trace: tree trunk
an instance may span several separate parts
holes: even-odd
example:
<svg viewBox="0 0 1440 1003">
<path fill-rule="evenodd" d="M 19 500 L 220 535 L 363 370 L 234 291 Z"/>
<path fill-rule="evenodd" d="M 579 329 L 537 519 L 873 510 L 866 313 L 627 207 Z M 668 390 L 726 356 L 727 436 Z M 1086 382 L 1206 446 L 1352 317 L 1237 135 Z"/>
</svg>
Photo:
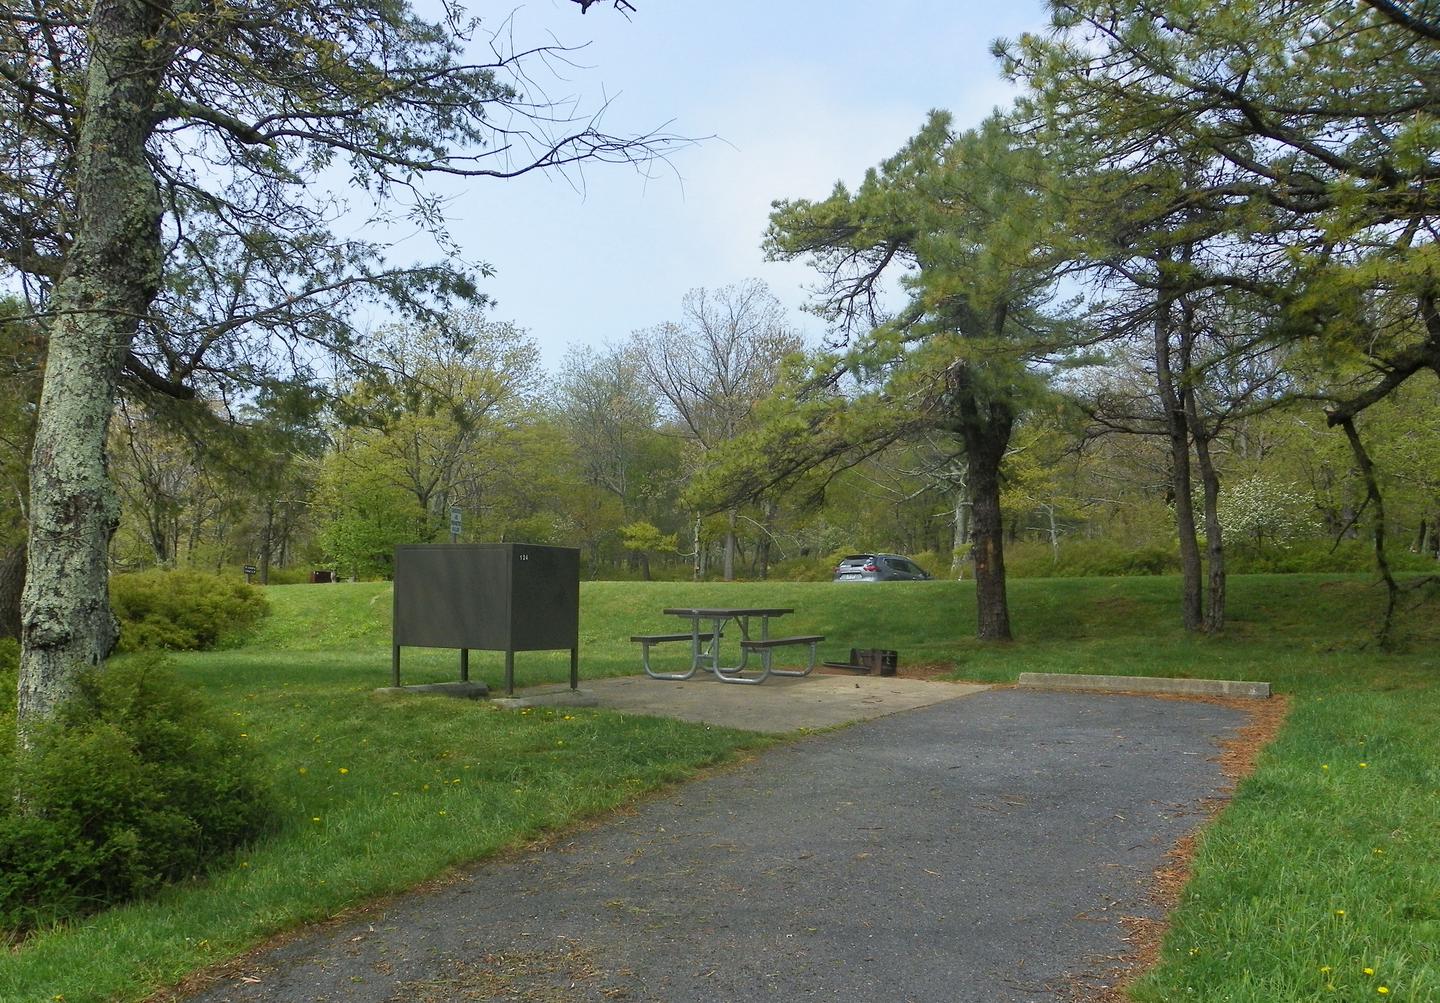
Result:
<svg viewBox="0 0 1440 1003">
<path fill-rule="evenodd" d="M 1004 524 L 1000 501 L 1000 468 L 1014 423 L 1014 412 L 1006 402 L 991 399 L 978 384 L 974 374 L 965 363 L 956 363 L 949 373 L 954 427 L 966 451 L 972 507 L 971 518 L 974 540 L 973 555 L 977 587 L 977 639 L 993 641 L 1010 641 L 1012 637 L 1009 619 L 1003 554 Z"/>
<path fill-rule="evenodd" d="M 971 541 L 971 527 L 970 512 L 972 503 L 968 482 L 956 488 L 954 493 L 953 516 L 952 573 L 957 580 L 963 580 L 965 558 L 962 554 Z"/>
<path fill-rule="evenodd" d="M 762 505 L 762 533 L 757 548 L 758 578 L 762 580 L 768 580 L 768 575 L 772 542 L 772 535 L 776 512 L 776 504 L 772 499 L 766 498 Z"/>
<path fill-rule="evenodd" d="M 1339 424 L 1345 433 L 1366 488 L 1367 506 L 1370 510 L 1371 532 L 1377 570 L 1386 588 L 1387 602 L 1381 625 L 1376 637 L 1383 649 L 1391 645 L 1395 611 L 1398 605 L 1400 588 L 1392 573 L 1386 550 L 1386 517 L 1383 495 L 1372 461 L 1359 436 L 1352 417 L 1331 415 L 1327 418 L 1331 425 Z"/>
<path fill-rule="evenodd" d="M 1196 632 L 1202 629 L 1201 563 L 1193 507 L 1187 415 L 1177 393 L 1171 367 L 1170 322 L 1170 303 L 1162 291 L 1157 314 L 1154 337 L 1157 392 L 1161 403 L 1170 449 L 1171 480 L 1181 562 L 1182 580 L 1181 608 L 1183 625 L 1187 631 Z"/>
<path fill-rule="evenodd" d="M 1218 515 L 1219 480 L 1209 448 L 1211 435 L 1200 420 L 1193 392 L 1186 395 L 1203 491 L 1203 506 L 1205 527 L 1208 594 L 1204 614 L 1204 630 L 1208 633 L 1217 633 L 1224 629 L 1226 610 L 1226 573 L 1223 531 Z"/>
<path fill-rule="evenodd" d="M 702 581 L 705 573 L 705 566 L 702 548 L 702 525 L 701 516 L 697 513 L 694 519 L 692 537 L 694 558 L 693 573 L 693 580 Z"/>
<path fill-rule="evenodd" d="M 1223 533 L 1218 514 L 1219 479 L 1209 447 L 1214 434 L 1201 418 L 1198 391 L 1191 385 L 1181 395 L 1190 433 L 1194 444 L 1196 464 L 1201 475 L 1206 542 L 1206 554 L 1208 595 L 1204 604 L 1204 630 L 1208 633 L 1218 633 L 1223 630 L 1226 612 L 1226 574 Z M 1195 337 L 1194 310 L 1188 299 L 1181 302 L 1181 352 L 1182 372 L 1192 372 Z"/>
<path fill-rule="evenodd" d="M 272 557 L 274 526 L 274 501 L 267 501 L 265 525 L 260 551 L 260 585 L 268 585 Z"/>
<path fill-rule="evenodd" d="M 1059 535 L 1054 504 L 1045 505 L 1048 521 L 1048 532 L 1050 545 L 1052 553 L 1052 567 L 1058 566 L 1059 560 Z"/>
<path fill-rule="evenodd" d="M 26 562 L 26 550 L 24 544 L 18 544 L 0 554 L 0 637 L 19 638 L 21 633 L 21 594 L 24 586 Z"/>
<path fill-rule="evenodd" d="M 173 13 L 167 3 L 150 0 L 97 0 L 88 23 L 91 55 L 76 161 L 76 232 L 49 307 L 53 316 L 31 466 L 31 504 L 27 579 L 22 602 L 22 655 L 17 705 L 20 742 L 27 747 L 32 726 L 50 715 L 70 693 L 79 670 L 102 662 L 119 634 L 108 600 L 107 548 L 119 520 L 119 501 L 106 472 L 105 444 L 118 375 L 138 325 L 160 284 L 163 259 L 159 228 L 160 208 L 145 150 L 163 66 L 169 61 L 165 45 L 156 45 Z"/>
<path fill-rule="evenodd" d="M 1009 436 L 1011 420 L 1002 420 L 985 429 L 965 436 L 970 460 L 973 509 L 974 546 L 973 551 L 977 593 L 977 636 L 980 640 L 1009 641 L 1012 637 L 1008 614 L 1003 548 L 1004 527 L 1000 502 L 1000 464 Z M 1003 406 L 991 405 L 992 411 Z"/>
<path fill-rule="evenodd" d="M 736 552 L 736 528 L 738 515 L 737 510 L 732 508 L 727 515 L 727 528 L 724 542 L 723 559 L 723 581 L 730 582 L 734 580 L 734 568 Z"/>
</svg>

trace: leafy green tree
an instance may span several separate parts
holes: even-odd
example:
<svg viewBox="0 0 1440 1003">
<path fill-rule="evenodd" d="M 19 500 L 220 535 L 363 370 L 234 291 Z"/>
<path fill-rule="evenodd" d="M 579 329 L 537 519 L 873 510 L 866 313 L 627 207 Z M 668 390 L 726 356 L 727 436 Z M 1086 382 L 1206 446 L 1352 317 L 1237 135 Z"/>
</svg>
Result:
<svg viewBox="0 0 1440 1003">
<path fill-rule="evenodd" d="M 643 513 L 642 492 L 648 458 L 653 454 L 659 416 L 656 395 L 634 354 L 621 348 L 594 349 L 586 346 L 573 349 L 565 360 L 555 390 L 555 410 L 575 448 L 575 457 L 587 482 L 613 494 L 624 514 Z"/>
<path fill-rule="evenodd" d="M 388 576 L 392 571 L 395 545 L 430 541 L 431 524 L 411 493 L 401 487 L 393 473 L 384 469 L 385 458 L 364 445 L 347 453 L 334 453 L 321 462 L 313 503 L 317 511 L 320 547 L 341 574 L 356 577 Z"/>
<path fill-rule="evenodd" d="M 1090 508 L 1088 500 L 1078 493 L 1079 481 L 1077 470 L 1080 460 L 1076 436 L 1064 420 L 1067 415 L 1036 409 L 1017 427 L 1006 462 L 1007 477 L 1001 504 L 1029 529 L 1042 535 L 1051 550 L 1052 563 L 1058 563 L 1061 539 L 1071 527 L 1083 519 Z"/>
<path fill-rule="evenodd" d="M 648 522 L 639 521 L 627 524 L 620 529 L 623 546 L 639 555 L 643 581 L 651 581 L 651 571 L 649 561 L 651 554 L 672 554 L 678 552 L 678 543 L 675 534 L 665 535 L 659 528 Z"/>
<path fill-rule="evenodd" d="M 1110 201 L 1099 202 L 1080 232 L 1111 248 L 1133 242 L 1135 233 L 1169 235 L 1148 244 L 1159 253 L 1158 305 L 1184 308 L 1184 296 L 1201 287 L 1243 291 L 1274 306 L 1274 320 L 1255 331 L 1261 343 L 1301 346 L 1354 380 L 1332 383 L 1325 405 L 1328 424 L 1343 430 L 1365 484 L 1376 554 L 1394 608 L 1398 590 L 1384 555 L 1384 498 L 1356 423 L 1359 415 L 1421 372 L 1440 374 L 1440 310 L 1436 309 L 1435 244 L 1431 237 L 1440 200 L 1432 183 L 1440 146 L 1436 31 L 1408 6 L 1386 2 L 1290 4 L 1275 0 L 1203 10 L 1177 0 L 1139 6 L 1103 0 L 1067 0 L 1052 6 L 1053 33 L 998 46 L 1011 72 L 1031 89 L 1026 104 L 1037 130 L 1059 143 L 1087 148 L 1108 182 Z M 1202 263 L 1185 252 L 1209 241 L 1210 252 Z"/>
<path fill-rule="evenodd" d="M 836 410 L 834 397 L 820 406 L 813 420 L 830 427 L 830 434 L 809 434 L 813 446 L 798 446 L 797 466 L 856 449 L 863 455 L 881 444 L 924 431 L 943 431 L 955 435 L 967 457 L 978 599 L 978 636 L 991 641 L 1011 638 L 1004 570 L 1001 467 L 1016 420 L 1039 381 L 1026 362 L 1055 347 L 1056 325 L 1044 308 L 1055 273 L 1043 225 L 1053 216 L 1044 164 L 997 117 L 973 132 L 952 133 L 949 115 L 937 111 L 899 153 L 868 174 L 854 194 L 839 184 L 827 200 L 777 201 L 766 245 L 772 255 L 783 259 L 808 258 L 824 275 L 825 295 L 818 308 L 841 329 L 856 334 L 844 363 L 826 363 L 830 379 L 841 369 L 879 386 L 862 403 Z M 906 269 L 907 303 L 893 318 L 881 318 L 878 305 L 884 279 Z"/>
<path fill-rule="evenodd" d="M 347 429 L 347 454 L 375 464 L 413 497 L 419 509 L 440 525 L 451 505 L 466 505 L 466 484 L 475 485 L 471 473 L 478 465 L 493 471 L 496 460 L 483 461 L 480 455 L 488 441 L 512 428 L 540 385 L 538 349 L 528 335 L 510 323 L 491 320 L 474 310 L 440 327 L 394 327 L 377 334 L 374 352 L 379 368 L 367 368 L 335 407 Z"/>
<path fill-rule="evenodd" d="M 397 204 L 444 241 L 442 205 L 424 186 L 430 176 L 504 178 L 586 159 L 643 161 L 665 145 L 664 136 L 616 139 L 585 120 L 568 122 L 526 93 L 526 57 L 502 54 L 485 66 L 465 61 L 465 26 L 452 11 L 436 23 L 419 18 L 406 3 L 187 3 L 180 0 L 63 0 L 51 5 L 9 5 L 0 14 L 8 51 L 0 77 L 0 262 L 36 292 L 48 324 L 47 364 L 38 412 L 30 490 L 31 533 L 18 704 L 21 733 L 63 701 L 79 669 L 102 662 L 117 636 L 106 596 L 106 552 L 119 512 L 103 459 L 112 403 L 122 379 L 142 393 L 192 397 L 198 384 L 259 383 L 309 369 L 310 346 L 350 355 L 363 351 L 346 318 L 365 298 L 389 300 L 405 313 L 424 314 L 453 295 L 474 296 L 476 268 L 448 264 L 392 268 L 374 243 L 338 236 L 331 228 L 334 205 L 315 180 L 323 170 L 345 170 L 380 209 Z"/>
<path fill-rule="evenodd" d="M 634 335 L 629 346 L 651 388 L 665 400 L 671 417 L 693 445 L 692 470 L 702 470 L 708 463 L 708 455 L 752 425 L 751 413 L 773 385 L 785 358 L 801 349 L 803 341 L 785 319 L 782 306 L 763 282 L 749 280 L 714 291 L 701 288 L 690 291 L 682 301 L 682 322 L 662 324 Z M 731 504 L 726 511 L 722 573 L 727 582 L 734 578 L 739 508 Z M 695 517 L 696 576 L 704 575 L 700 516 Z"/>
</svg>

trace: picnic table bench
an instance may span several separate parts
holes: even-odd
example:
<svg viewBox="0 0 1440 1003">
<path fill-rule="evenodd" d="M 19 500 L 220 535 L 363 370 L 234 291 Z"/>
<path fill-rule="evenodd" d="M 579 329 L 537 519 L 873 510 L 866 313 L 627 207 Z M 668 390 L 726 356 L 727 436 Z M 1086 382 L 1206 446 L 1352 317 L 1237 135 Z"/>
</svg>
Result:
<svg viewBox="0 0 1440 1003">
<path fill-rule="evenodd" d="M 664 609 L 664 614 L 688 618 L 691 624 L 690 632 L 633 635 L 630 641 L 642 643 L 642 665 L 648 676 L 664 680 L 683 680 L 691 678 L 698 669 L 704 668 L 724 682 L 755 685 L 764 682 L 771 674 L 795 677 L 808 675 L 815 668 L 817 644 L 825 639 L 820 635 L 800 635 L 789 637 L 769 637 L 769 620 L 794 612 L 793 608 L 755 607 L 688 607 Z M 676 672 L 658 672 L 650 664 L 650 648 L 657 643 L 691 641 L 691 661 L 688 670 Z M 726 624 L 732 621 L 737 624 L 741 634 L 739 664 L 728 666 L 720 664 L 720 643 Z M 773 662 L 773 652 L 777 647 L 808 645 L 808 660 L 804 669 L 776 668 Z M 752 652 L 758 655 L 761 667 L 752 675 L 745 675 Z M 758 636 L 751 637 L 751 619 L 759 619 Z M 701 630 L 707 620 L 710 630 Z"/>
</svg>

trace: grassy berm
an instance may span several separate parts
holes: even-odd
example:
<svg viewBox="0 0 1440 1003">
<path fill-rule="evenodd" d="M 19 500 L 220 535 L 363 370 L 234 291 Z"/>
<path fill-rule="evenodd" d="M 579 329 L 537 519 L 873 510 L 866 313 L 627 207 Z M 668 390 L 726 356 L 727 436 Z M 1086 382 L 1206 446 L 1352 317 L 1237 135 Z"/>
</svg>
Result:
<svg viewBox="0 0 1440 1003">
<path fill-rule="evenodd" d="M 1174 578 L 1019 580 L 1010 587 L 1016 643 L 986 646 L 973 641 L 973 585 L 949 582 L 864 585 L 817 583 L 586 583 L 582 588 L 582 678 L 638 672 L 632 634 L 677 628 L 658 611 L 669 605 L 794 605 L 785 630 L 826 634 L 823 657 L 843 657 L 851 646 L 897 649 L 903 666 L 952 666 L 954 678 L 1005 683 L 1022 671 L 1093 672 L 1268 680 L 1293 703 L 1290 717 L 1252 775 L 1198 843 L 1193 870 L 1156 967 L 1131 990 L 1139 1001 L 1440 1000 L 1440 628 L 1440 595 L 1416 591 L 1403 614 L 1397 653 L 1382 653 L 1370 640 L 1384 597 L 1366 578 L 1329 576 L 1259 576 L 1232 578 L 1230 625 L 1222 638 L 1187 638 L 1179 628 Z M 38 932 L 0 957 L 0 1001 L 137 1000 L 277 934 L 438 876 L 450 868 L 560 830 L 773 740 L 750 734 L 591 710 L 505 712 L 480 704 L 431 698 L 375 699 L 371 690 L 388 683 L 390 588 L 384 584 L 271 587 L 272 614 L 241 649 L 177 657 L 179 668 L 239 723 L 272 775 L 286 814 L 278 833 L 222 865 L 211 878 L 67 926 Z M 454 679 L 456 654 L 406 649 L 405 683 Z M 521 652 L 516 673 L 521 685 L 566 678 L 568 655 Z M 501 658 L 476 652 L 471 673 L 499 687 Z"/>
</svg>

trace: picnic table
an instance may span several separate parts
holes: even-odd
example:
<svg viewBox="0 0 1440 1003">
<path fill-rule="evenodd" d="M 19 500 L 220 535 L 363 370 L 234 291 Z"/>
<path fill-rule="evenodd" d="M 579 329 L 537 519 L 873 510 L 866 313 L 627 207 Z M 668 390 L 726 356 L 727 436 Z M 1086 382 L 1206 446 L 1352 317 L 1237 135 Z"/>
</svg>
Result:
<svg viewBox="0 0 1440 1003">
<path fill-rule="evenodd" d="M 683 680 L 691 678 L 702 667 L 724 682 L 755 685 L 764 682 L 771 674 L 795 677 L 809 675 L 816 663 L 816 645 L 825 638 L 819 635 L 770 637 L 770 620 L 795 612 L 793 608 L 767 607 L 680 607 L 663 609 L 664 614 L 689 620 L 689 631 L 663 634 L 633 635 L 631 640 L 642 644 L 642 667 L 651 678 L 666 680 Z M 650 662 L 650 648 L 657 643 L 690 642 L 691 656 L 689 668 L 685 671 L 667 672 L 655 671 Z M 804 669 L 776 668 L 773 663 L 773 653 L 776 648 L 801 645 L 808 647 L 808 661 Z M 726 625 L 734 621 L 741 635 L 738 664 L 723 665 L 721 655 L 721 642 Z M 758 657 L 761 666 L 750 675 L 745 675 L 752 653 Z"/>
</svg>

